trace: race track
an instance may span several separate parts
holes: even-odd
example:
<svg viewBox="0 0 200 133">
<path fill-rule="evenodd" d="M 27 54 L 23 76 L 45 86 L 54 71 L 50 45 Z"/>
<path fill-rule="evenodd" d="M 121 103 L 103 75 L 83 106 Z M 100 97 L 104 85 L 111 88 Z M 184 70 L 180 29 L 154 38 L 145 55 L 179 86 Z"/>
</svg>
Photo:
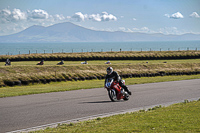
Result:
<svg viewBox="0 0 200 133">
<path fill-rule="evenodd" d="M 102 88 L 61 92 L 40 94 L 23 96 L 12 97 L 4 98 L 0 98 L 0 132 L 2 133 L 10 131 L 14 131 L 53 123 L 75 119 L 81 118 L 89 116 L 100 116 L 104 114 L 108 114 L 114 112 L 121 112 L 124 110 L 132 110 L 140 108 L 146 109 L 148 106 L 157 105 L 162 105 L 167 103 L 171 103 L 187 99 L 196 99 L 200 98 L 200 79 L 195 79 L 193 80 L 188 80 L 168 82 L 154 83 L 135 85 L 130 85 L 129 87 L 132 92 L 132 96 L 131 96 L 129 101 L 123 102 L 111 102 L 107 94 L 106 89 Z"/>
</svg>

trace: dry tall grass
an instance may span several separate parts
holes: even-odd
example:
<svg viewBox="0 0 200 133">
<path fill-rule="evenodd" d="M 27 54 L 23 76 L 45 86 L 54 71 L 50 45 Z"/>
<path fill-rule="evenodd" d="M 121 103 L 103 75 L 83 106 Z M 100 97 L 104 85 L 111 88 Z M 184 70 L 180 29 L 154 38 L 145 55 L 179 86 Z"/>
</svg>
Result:
<svg viewBox="0 0 200 133">
<path fill-rule="evenodd" d="M 106 64 L 99 65 L 91 64 L 93 65 L 89 64 L 87 65 L 70 65 L 58 66 L 54 65 L 32 66 L 29 65 L 25 66 L 1 66 L 0 69 L 0 86 L 4 85 L 6 81 L 30 81 L 30 82 L 39 80 L 43 79 L 47 79 L 51 80 L 55 79 L 66 80 L 70 80 L 76 78 L 99 77 L 97 76 L 104 77 L 106 73 L 105 69 L 109 66 Z M 196 62 L 198 63 L 135 63 L 131 64 L 131 63 L 126 64 L 120 63 L 122 64 L 111 64 L 111 65 L 114 69 L 116 71 L 121 75 L 129 74 L 130 75 L 145 74 L 176 73 L 177 73 L 200 72 L 200 62 Z"/>
<path fill-rule="evenodd" d="M 41 59 L 48 60 L 58 60 L 62 59 L 69 60 L 96 60 L 101 59 L 105 60 L 109 58 L 110 60 L 112 59 L 116 60 L 114 59 L 175 59 L 190 58 L 188 59 L 195 58 L 200 58 L 200 51 L 195 51 L 189 50 L 191 51 L 141 51 L 143 52 L 135 51 L 131 51 L 113 52 L 93 52 L 75 53 L 60 53 L 48 54 L 50 53 L 42 54 L 31 54 L 13 55 L 0 55 L 0 61 L 4 61 L 8 58 L 14 61 L 27 60 L 43 60 Z"/>
</svg>

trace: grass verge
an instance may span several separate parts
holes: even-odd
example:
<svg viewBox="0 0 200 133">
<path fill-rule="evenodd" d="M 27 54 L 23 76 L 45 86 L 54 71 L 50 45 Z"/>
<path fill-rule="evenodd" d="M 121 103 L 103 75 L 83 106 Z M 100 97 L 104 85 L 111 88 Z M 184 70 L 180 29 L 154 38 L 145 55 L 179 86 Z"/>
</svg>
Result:
<svg viewBox="0 0 200 133">
<path fill-rule="evenodd" d="M 84 132 L 91 133 L 104 133 L 108 132 L 119 133 L 144 132 L 165 132 L 170 133 L 174 132 L 178 133 L 189 132 L 200 132 L 200 116 L 199 118 L 200 112 L 199 113 L 200 108 L 200 100 L 197 101 L 180 103 L 172 105 L 167 107 L 157 107 L 150 109 L 147 111 L 141 110 L 137 112 L 128 113 L 124 114 L 116 115 L 109 117 L 102 118 L 98 118 L 94 120 L 85 121 L 77 123 L 63 124 L 58 125 L 56 128 L 48 128 L 44 130 L 37 131 L 33 132 L 40 133 L 54 132 L 65 133 L 63 132 L 72 133 L 80 133 Z"/>
<path fill-rule="evenodd" d="M 78 81 L 56 82 L 52 82 L 49 84 L 38 84 L 26 86 L 5 87 L 1 88 L 0 89 L 0 97 L 8 97 L 24 95 L 36 94 L 43 93 L 57 92 L 62 91 L 66 91 L 82 89 L 99 88 L 104 86 L 104 80 L 88 80 L 84 81 Z M 150 83 L 160 82 L 169 81 L 183 80 L 194 79 L 200 79 L 200 75 L 186 75 L 182 76 L 166 76 L 160 77 L 162 76 L 155 77 L 151 77 L 133 78 L 129 78 L 125 79 L 127 85 L 139 84 Z"/>
</svg>

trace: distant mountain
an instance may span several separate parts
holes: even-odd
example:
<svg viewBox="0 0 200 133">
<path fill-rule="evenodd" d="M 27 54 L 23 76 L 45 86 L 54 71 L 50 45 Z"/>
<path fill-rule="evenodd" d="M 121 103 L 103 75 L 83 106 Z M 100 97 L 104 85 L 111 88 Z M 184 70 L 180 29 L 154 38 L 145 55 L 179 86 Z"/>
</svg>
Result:
<svg viewBox="0 0 200 133">
<path fill-rule="evenodd" d="M 171 41 L 196 40 L 200 40 L 200 34 L 194 34 L 174 35 L 155 34 L 135 33 L 126 32 L 118 31 L 114 32 L 102 31 L 98 31 L 92 30 L 73 24 L 69 22 L 64 22 L 66 23 L 61 23 L 57 24 L 47 27 L 39 26 L 35 25 L 28 28 L 18 33 L 10 35 L 4 36 L 0 36 L 0 43 L 5 42 L 110 42 L 114 41 L 115 42 L 120 41 L 118 42 L 129 41 Z"/>
</svg>

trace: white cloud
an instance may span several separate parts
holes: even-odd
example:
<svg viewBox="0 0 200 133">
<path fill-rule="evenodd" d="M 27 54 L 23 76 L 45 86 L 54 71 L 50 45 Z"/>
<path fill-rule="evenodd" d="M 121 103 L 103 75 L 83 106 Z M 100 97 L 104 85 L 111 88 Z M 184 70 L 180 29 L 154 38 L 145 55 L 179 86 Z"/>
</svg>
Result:
<svg viewBox="0 0 200 133">
<path fill-rule="evenodd" d="M 169 17 L 167 18 L 180 19 L 185 17 L 179 12 L 173 14 L 172 15 L 166 14 L 163 16 Z"/>
<path fill-rule="evenodd" d="M 114 16 L 115 15 L 109 14 L 106 12 L 102 12 L 100 16 L 101 17 L 101 21 L 108 21 L 112 20 L 116 21 L 118 19 Z"/>
<path fill-rule="evenodd" d="M 187 33 L 191 33 L 193 32 L 188 32 L 184 30 L 181 30 L 176 27 L 166 27 L 155 30 L 153 30 L 145 26 L 146 27 L 136 28 L 137 27 L 130 29 L 131 28 L 119 27 L 118 31 L 119 29 L 119 31 L 128 32 L 132 32 L 141 33 L 145 33 L 150 34 L 159 33 L 167 35 L 171 34 L 175 35 L 179 35 Z"/>
<path fill-rule="evenodd" d="M 147 27 L 142 27 L 141 30 L 144 31 L 149 31 L 149 28 Z"/>
<path fill-rule="evenodd" d="M 147 33 L 156 33 L 152 30 L 151 30 L 147 27 L 143 27 L 141 28 L 132 28 L 133 33 L 134 32 Z"/>
<path fill-rule="evenodd" d="M 64 20 L 66 18 L 62 15 L 57 14 L 52 17 L 56 20 Z"/>
<path fill-rule="evenodd" d="M 11 15 L 11 11 L 7 9 L 4 9 L 0 11 L 0 22 L 3 23 L 9 22 L 11 19 L 10 20 Z"/>
<path fill-rule="evenodd" d="M 157 31 L 160 33 L 165 34 L 179 34 L 179 32 L 177 28 L 178 27 L 163 27 L 165 28 L 161 28 Z"/>
<path fill-rule="evenodd" d="M 200 17 L 197 12 L 194 12 L 189 16 L 195 18 L 200 18 Z"/>
<path fill-rule="evenodd" d="M 27 15 L 25 14 L 27 13 L 23 12 L 19 9 L 14 9 L 12 13 L 12 15 L 13 19 L 17 21 L 20 20 L 26 20 Z"/>
<path fill-rule="evenodd" d="M 31 13 L 30 11 L 30 16 L 29 17 L 33 19 L 48 19 L 49 18 L 49 14 L 45 11 L 40 9 L 37 9 L 33 10 Z"/>
<path fill-rule="evenodd" d="M 136 21 L 138 19 L 134 18 L 133 17 L 133 21 Z"/>
<path fill-rule="evenodd" d="M 0 10 L 0 23 L 15 22 L 13 23 L 19 22 L 23 20 L 38 22 L 44 21 L 48 21 L 63 20 L 66 18 L 62 15 L 57 14 L 53 16 L 48 14 L 48 12 L 44 10 L 40 9 L 35 9 L 31 11 L 27 10 L 29 11 L 22 11 L 19 9 L 13 9 L 13 11 L 12 11 L 9 9 L 2 9 L 4 10 Z"/>
<path fill-rule="evenodd" d="M 136 28 L 131 28 L 133 29 L 123 27 L 119 27 L 118 29 L 119 31 L 128 32 L 132 32 L 145 33 L 156 33 L 154 31 L 149 29 L 148 27 Z"/>
<path fill-rule="evenodd" d="M 126 31 L 126 28 L 124 27 L 119 27 L 119 31 Z"/>
<path fill-rule="evenodd" d="M 170 15 L 169 14 L 165 14 L 164 16 L 170 18 Z"/>
<path fill-rule="evenodd" d="M 109 21 L 113 20 L 116 21 L 117 19 L 114 15 L 110 14 L 106 13 L 108 12 L 103 12 L 100 14 L 83 14 L 80 12 L 75 13 L 72 17 L 71 15 L 71 18 L 74 19 L 79 22 L 81 21 L 90 20 L 97 21 L 95 22 Z"/>
<path fill-rule="evenodd" d="M 101 18 L 102 17 L 98 14 L 92 14 L 88 16 L 88 19 L 99 22 L 102 21 Z"/>
<path fill-rule="evenodd" d="M 80 12 L 78 12 L 74 14 L 71 18 L 72 18 L 79 22 L 82 21 L 86 20 L 85 19 L 85 16 Z"/>
<path fill-rule="evenodd" d="M 23 11 L 19 9 L 16 9 L 16 8 L 12 10 L 8 8 L 0 10 L 0 36 L 2 35 L 6 35 L 15 33 L 25 29 L 33 25 L 38 25 L 47 26 L 60 22 L 62 22 L 67 19 L 62 14 L 50 15 L 47 11 L 40 9 L 35 9 L 31 11 L 27 10 L 28 11 Z"/>
<path fill-rule="evenodd" d="M 13 11 L 11 11 L 8 9 L 2 9 L 4 10 L 0 10 L 0 23 L 9 23 L 7 22 L 17 21 L 26 20 L 27 16 L 25 12 L 23 12 L 19 9 L 13 9 Z"/>
</svg>

